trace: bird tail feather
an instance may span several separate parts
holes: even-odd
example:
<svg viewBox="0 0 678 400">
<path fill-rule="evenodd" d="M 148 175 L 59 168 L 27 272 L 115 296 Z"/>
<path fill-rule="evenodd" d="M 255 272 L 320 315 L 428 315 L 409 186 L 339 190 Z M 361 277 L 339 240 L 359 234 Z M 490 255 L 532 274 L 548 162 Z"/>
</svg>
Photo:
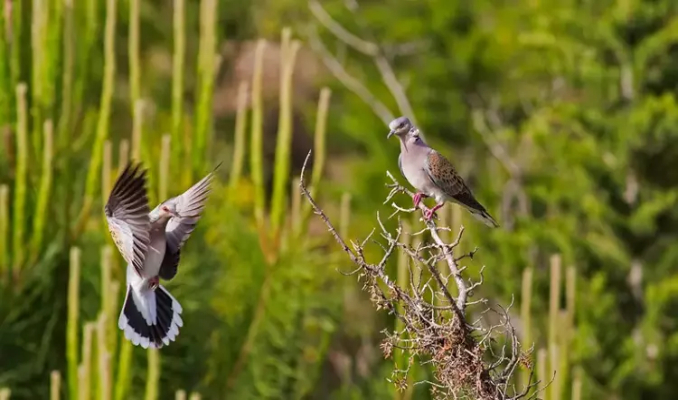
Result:
<svg viewBox="0 0 678 400">
<path fill-rule="evenodd" d="M 500 226 L 499 225 L 496 221 L 487 211 L 483 210 L 478 210 L 470 209 L 469 207 L 469 210 L 474 217 L 485 224 L 486 225 L 492 228 L 496 228 Z"/>
<path fill-rule="evenodd" d="M 175 298 L 160 284 L 154 291 L 137 291 L 128 285 L 126 297 L 119 317 L 118 326 L 124 333 L 125 337 L 135 345 L 139 345 L 144 348 L 160 348 L 175 340 L 183 323 L 181 316 L 182 308 Z"/>
</svg>

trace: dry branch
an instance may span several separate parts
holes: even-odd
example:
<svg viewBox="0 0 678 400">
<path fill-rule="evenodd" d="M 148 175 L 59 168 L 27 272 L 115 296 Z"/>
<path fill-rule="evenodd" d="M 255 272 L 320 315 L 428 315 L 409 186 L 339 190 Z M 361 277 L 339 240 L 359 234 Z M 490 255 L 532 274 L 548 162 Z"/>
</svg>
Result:
<svg viewBox="0 0 678 400">
<path fill-rule="evenodd" d="M 476 250 L 461 255 L 457 250 L 465 229 L 461 226 L 455 240 L 447 244 L 440 236 L 439 231 L 449 231 L 450 227 L 438 226 L 434 219 L 424 222 L 425 228 L 418 232 L 405 232 L 399 223 L 394 232 L 388 231 L 377 211 L 377 226 L 367 238 L 359 243 L 346 241 L 339 233 L 307 189 L 304 179 L 304 174 L 311 151 L 302 169 L 299 185 L 301 192 L 357 269 L 343 275 L 357 275 L 378 310 L 385 309 L 401 321 L 404 328 L 399 331 L 386 331 L 381 347 L 386 358 L 401 350 L 406 356 L 405 366 L 397 365 L 391 380 L 400 391 L 408 387 L 407 373 L 415 361 L 432 367 L 435 381 L 417 382 L 413 384 L 428 384 L 436 399 L 461 398 L 496 400 L 534 398 L 539 391 L 531 373 L 527 387 L 517 390 L 513 382 L 517 369 L 522 366 L 532 372 L 531 366 L 510 322 L 508 309 L 498 306 L 499 310 L 488 308 L 476 310 L 474 306 L 488 304 L 484 299 L 469 301 L 474 290 L 482 285 L 482 269 L 479 280 L 474 281 L 463 276 L 465 268 L 459 264 L 461 260 L 472 259 Z M 401 284 L 389 277 L 386 271 L 386 263 L 399 250 L 409 258 L 409 284 Z M 396 211 L 388 218 L 418 211 L 414 208 L 403 208 L 394 202 L 395 195 L 402 194 L 412 197 L 413 193 L 399 183 L 391 174 L 387 173 L 390 191 L 385 200 Z M 499 316 L 500 324 L 489 327 L 480 326 L 481 318 L 474 322 L 469 322 L 470 307 L 478 314 L 496 312 Z M 370 243 L 375 243 L 385 252 L 377 262 L 369 262 L 365 256 L 365 248 Z M 424 240 L 415 248 L 400 238 L 404 235 L 428 235 L 431 243 Z M 414 280 L 415 264 L 425 265 L 431 277 Z M 446 277 L 436 265 L 444 259 L 451 273 Z M 456 286 L 456 299 L 448 287 L 448 280 Z M 372 239 L 378 231 L 383 241 Z M 422 202 L 418 206 L 423 212 L 428 209 Z"/>
</svg>

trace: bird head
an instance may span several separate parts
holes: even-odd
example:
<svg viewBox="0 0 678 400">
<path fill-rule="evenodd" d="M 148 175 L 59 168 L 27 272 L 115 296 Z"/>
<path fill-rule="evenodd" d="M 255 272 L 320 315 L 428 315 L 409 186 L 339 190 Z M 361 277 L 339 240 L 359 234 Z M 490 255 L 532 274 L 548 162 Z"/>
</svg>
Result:
<svg viewBox="0 0 678 400">
<path fill-rule="evenodd" d="M 402 116 L 393 120 L 389 123 L 389 127 L 390 131 L 387 136 L 387 139 L 394 135 L 394 134 L 402 139 L 407 134 L 412 130 L 413 126 L 410 120 L 406 116 Z"/>
<path fill-rule="evenodd" d="M 159 208 L 159 215 L 161 218 L 165 218 L 169 219 L 171 217 L 176 217 L 178 218 L 179 216 L 176 210 L 176 207 L 174 202 L 166 202 L 161 204 Z"/>
</svg>

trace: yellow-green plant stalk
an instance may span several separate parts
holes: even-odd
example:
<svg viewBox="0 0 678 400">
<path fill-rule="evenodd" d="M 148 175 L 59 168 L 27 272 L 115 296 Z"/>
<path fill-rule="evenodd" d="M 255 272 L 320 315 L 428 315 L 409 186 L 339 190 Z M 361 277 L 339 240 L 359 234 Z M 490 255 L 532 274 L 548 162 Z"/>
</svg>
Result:
<svg viewBox="0 0 678 400">
<path fill-rule="evenodd" d="M 32 14 L 31 23 L 32 73 L 31 84 L 32 94 L 31 109 L 31 113 L 33 117 L 33 127 L 35 131 L 33 135 L 33 149 L 36 156 L 41 153 L 41 142 L 39 132 L 42 120 L 41 108 L 43 101 L 43 70 L 46 64 L 44 58 L 46 52 L 44 40 L 44 31 L 46 30 L 48 5 L 46 0 L 33 0 L 31 10 Z"/>
<path fill-rule="evenodd" d="M 113 310 L 112 303 L 113 305 L 113 299 L 110 287 L 112 279 L 113 247 L 109 245 L 104 245 L 101 250 L 101 271 L 100 276 L 101 280 L 100 285 L 101 307 L 102 314 L 109 316 Z M 109 352 L 112 350 L 109 345 L 109 343 L 104 343 L 104 348 Z"/>
<path fill-rule="evenodd" d="M 523 327 L 522 348 L 527 349 L 532 346 L 531 313 L 532 281 L 533 283 L 533 269 L 529 267 L 523 271 L 521 289 L 521 318 Z M 530 371 L 520 370 L 520 388 L 525 388 L 529 383 Z"/>
<path fill-rule="evenodd" d="M 73 80 L 73 75 L 76 40 L 74 22 L 74 13 L 73 0 L 64 0 L 63 21 L 63 55 L 61 100 L 60 109 L 61 107 L 58 130 L 58 148 L 61 149 L 67 147 L 71 136 L 70 125 L 72 110 Z"/>
<path fill-rule="evenodd" d="M 205 165 L 205 157 L 206 147 L 211 130 L 213 92 L 215 77 L 217 43 L 216 22 L 218 4 L 216 0 L 201 0 L 200 25 L 200 38 L 198 60 L 198 70 L 199 86 L 195 136 L 196 142 L 193 149 L 194 163 L 194 169 L 198 171 Z"/>
<path fill-rule="evenodd" d="M 106 335 L 107 321 L 108 317 L 105 312 L 101 312 L 97 324 L 97 337 L 98 373 L 99 377 L 98 386 L 98 398 L 104 400 L 110 400 L 111 396 L 111 373 L 110 360 L 111 356 L 106 347 L 107 340 Z"/>
<path fill-rule="evenodd" d="M 199 393 L 195 392 L 194 392 L 190 394 L 189 400 L 201 400 L 201 395 Z"/>
<path fill-rule="evenodd" d="M 125 167 L 128 161 L 129 157 L 129 141 L 126 139 L 121 139 L 119 146 L 119 151 L 118 158 L 119 156 L 117 174 L 120 174 Z"/>
<path fill-rule="evenodd" d="M 11 113 L 13 101 L 12 100 L 13 92 L 10 71 L 10 44 L 8 40 L 9 39 L 5 32 L 7 32 L 8 24 L 7 16 L 4 11 L 0 17 L 0 127 L 4 127 L 5 125 L 10 123 Z"/>
<path fill-rule="evenodd" d="M 300 230 L 301 220 L 301 193 L 299 189 L 300 181 L 300 177 L 296 177 L 292 180 L 291 191 L 292 200 L 290 216 L 288 225 L 283 233 L 283 245 L 285 250 L 288 249 L 289 240 L 295 238 L 294 234 Z"/>
<path fill-rule="evenodd" d="M 575 292 L 576 294 L 576 270 L 573 266 L 569 266 L 566 270 L 565 290 L 566 302 L 566 309 L 560 313 L 559 330 L 560 336 L 559 340 L 560 356 L 558 372 L 559 376 L 558 380 L 560 392 L 558 397 L 562 396 L 563 389 L 570 376 L 570 347 L 574 332 Z"/>
<path fill-rule="evenodd" d="M 48 11 L 47 25 L 43 32 L 44 36 L 43 39 L 46 55 L 43 59 L 45 63 L 43 70 L 43 110 L 45 119 L 55 119 L 54 109 L 56 98 L 56 83 L 60 70 L 60 65 L 62 54 L 60 47 L 62 40 L 63 14 L 64 4 L 67 0 L 48 0 Z"/>
<path fill-rule="evenodd" d="M 53 370 L 50 375 L 50 400 L 60 400 L 61 380 L 61 376 L 59 370 Z"/>
<path fill-rule="evenodd" d="M 81 253 L 80 249 L 73 246 L 70 250 L 69 281 L 68 290 L 67 339 L 66 347 L 68 370 L 69 391 L 71 400 L 76 400 L 78 384 L 77 380 L 78 372 L 78 336 L 79 314 L 79 292 L 81 264 L 80 263 Z"/>
<path fill-rule="evenodd" d="M 90 399 L 92 380 L 92 367 L 93 339 L 96 326 L 93 322 L 89 322 L 84 325 L 83 331 L 82 352 L 82 359 L 78 369 L 78 379 L 80 380 L 79 391 L 79 399 Z"/>
<path fill-rule="evenodd" d="M 110 316 L 108 326 L 109 324 L 109 333 L 107 333 L 109 354 L 112 358 L 116 354 L 117 348 L 117 318 L 114 317 L 118 310 L 118 303 L 120 288 L 120 283 L 116 280 L 112 280 L 108 288 L 110 295 L 111 302 L 110 303 L 110 309 L 106 312 Z M 111 364 L 111 378 L 113 377 L 112 370 L 113 366 Z"/>
<path fill-rule="evenodd" d="M 186 391 L 181 389 L 175 392 L 175 400 L 186 400 Z"/>
<path fill-rule="evenodd" d="M 185 0 L 174 0 L 173 25 L 173 63 L 172 86 L 172 141 L 175 145 L 172 149 L 172 160 L 175 165 L 180 165 L 182 154 L 182 146 L 178 145 L 182 142 L 183 106 L 184 76 L 185 48 Z"/>
<path fill-rule="evenodd" d="M 237 99 L 237 110 L 235 127 L 234 144 L 231 172 L 229 178 L 229 190 L 231 194 L 234 194 L 237 186 L 241 178 L 245 152 L 245 136 L 247 112 L 247 94 L 248 86 L 247 82 L 241 82 L 238 88 Z"/>
<path fill-rule="evenodd" d="M 582 376 L 581 368 L 576 368 L 573 375 L 572 388 L 572 400 L 581 400 L 582 398 L 582 383 L 581 374 Z"/>
<path fill-rule="evenodd" d="M 550 400 L 549 391 L 546 386 L 550 380 L 550 374 L 546 371 L 548 371 L 548 350 L 541 348 L 537 351 L 537 378 L 540 383 L 539 384 L 538 388 L 542 389 L 547 388 L 540 393 L 543 400 Z"/>
<path fill-rule="evenodd" d="M 87 177 L 85 191 L 85 197 L 76 232 L 77 237 L 84 227 L 93 204 L 101 160 L 104 142 L 108 135 L 108 131 L 111 108 L 111 103 L 114 89 L 115 67 L 115 48 L 116 0 L 106 0 L 106 19 L 104 43 L 104 69 L 103 84 L 96 130 L 96 136 L 92 151 Z"/>
<path fill-rule="evenodd" d="M 347 237 L 350 223 L 351 207 L 350 209 L 352 195 L 348 192 L 344 192 L 341 198 L 339 231 L 343 237 Z"/>
<path fill-rule="evenodd" d="M 10 389 L 5 387 L 0 389 L 0 400 L 9 400 L 11 396 L 11 391 Z"/>
<path fill-rule="evenodd" d="M 53 124 L 51 120 L 47 120 L 44 124 L 43 131 L 44 140 L 43 153 L 43 159 L 42 172 L 38 194 L 38 199 L 35 213 L 33 217 L 33 225 L 31 249 L 31 261 L 35 261 L 41 249 L 45 227 L 47 207 L 50 199 L 52 183 L 53 128 Z"/>
<path fill-rule="evenodd" d="M 115 400 L 122 400 L 127 399 L 127 395 L 129 388 L 133 345 L 130 341 L 121 336 L 120 352 L 116 377 L 115 392 Z"/>
<path fill-rule="evenodd" d="M 301 44 L 297 41 L 291 41 L 291 31 L 288 27 L 282 30 L 281 58 L 280 63 L 281 67 L 280 80 L 279 111 L 279 118 L 275 157 L 271 211 L 271 226 L 273 233 L 273 237 L 276 241 L 283 222 L 287 198 L 287 186 L 289 182 L 290 156 L 292 137 L 292 81 L 296 56 Z"/>
<path fill-rule="evenodd" d="M 561 271 L 561 259 L 559 254 L 553 254 L 550 260 L 550 291 L 549 314 L 548 347 L 550 362 L 550 366 L 549 371 L 554 371 L 558 369 L 559 359 L 557 347 L 558 347 L 559 313 L 560 309 Z M 555 378 L 553 383 L 550 388 L 550 400 L 559 400 L 560 394 L 560 373 Z"/>
<path fill-rule="evenodd" d="M 168 188 L 169 174 L 171 151 L 171 136 L 168 134 L 164 134 L 162 138 L 161 152 L 160 156 L 159 173 L 159 188 L 158 199 L 168 199 Z"/>
<path fill-rule="evenodd" d="M 106 140 L 104 143 L 103 150 L 102 173 L 102 182 L 101 186 L 102 194 L 102 203 L 105 204 L 107 200 L 112 186 L 111 183 L 112 154 L 112 146 L 110 140 Z"/>
<path fill-rule="evenodd" d="M 326 129 L 331 93 L 330 88 L 323 87 L 320 92 L 317 109 L 316 118 L 314 138 L 313 169 L 310 187 L 311 196 L 315 196 L 324 170 L 326 151 Z M 310 215 L 311 205 L 307 201 L 304 205 L 303 218 L 305 225 Z"/>
<path fill-rule="evenodd" d="M 266 45 L 266 41 L 259 38 L 255 50 L 252 82 L 251 101 L 251 126 L 250 171 L 254 192 L 254 211 L 255 219 L 260 232 L 263 228 L 264 224 L 265 192 L 263 178 L 263 103 L 262 88 L 263 66 L 263 58 Z"/>
<path fill-rule="evenodd" d="M 14 271 L 15 277 L 19 270 L 24 260 L 24 225 L 26 221 L 25 216 L 25 206 L 27 183 L 28 143 L 27 109 L 26 98 L 27 87 L 25 83 L 19 83 L 16 88 L 17 104 L 16 147 L 16 173 L 14 191 L 14 201 L 12 209 L 13 215 L 13 259 Z"/>
<path fill-rule="evenodd" d="M 140 83 L 140 75 L 139 38 L 139 6 L 140 0 L 130 0 L 129 5 L 129 34 L 128 43 L 129 65 L 130 102 L 132 108 L 131 112 L 135 113 L 134 106 L 141 96 Z"/>
<path fill-rule="evenodd" d="M 12 87 L 16 87 L 25 77 L 22 76 L 23 69 L 22 68 L 21 58 L 24 41 L 23 34 L 23 10 L 25 5 L 25 1 L 17 1 L 12 2 L 11 17 L 12 30 L 11 61 L 11 77 Z"/>
<path fill-rule="evenodd" d="M 158 349 L 150 348 L 147 351 L 148 360 L 147 373 L 145 393 L 144 400 L 156 400 L 158 397 L 158 387 L 160 375 L 160 358 Z"/>
<path fill-rule="evenodd" d="M 4 277 L 9 265 L 9 246 L 10 248 L 9 237 L 9 189 L 8 185 L 2 184 L 0 187 L 0 280 Z"/>
<path fill-rule="evenodd" d="M 143 112 L 145 105 L 144 100 L 138 99 L 134 104 L 133 120 L 132 141 L 131 159 L 137 161 L 141 160 L 142 133 L 143 135 Z"/>
</svg>

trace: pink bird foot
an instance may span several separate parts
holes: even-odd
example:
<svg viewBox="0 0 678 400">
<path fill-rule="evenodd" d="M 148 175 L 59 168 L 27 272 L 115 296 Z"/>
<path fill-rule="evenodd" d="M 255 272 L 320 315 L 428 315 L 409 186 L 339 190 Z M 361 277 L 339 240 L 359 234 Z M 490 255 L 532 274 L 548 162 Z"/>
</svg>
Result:
<svg viewBox="0 0 678 400">
<path fill-rule="evenodd" d="M 415 209 L 416 208 L 418 208 L 424 196 L 423 193 L 418 192 L 413 196 L 413 201 Z"/>
<path fill-rule="evenodd" d="M 436 204 L 433 208 L 429 209 L 424 212 L 424 219 L 427 221 L 431 220 L 437 210 L 441 208 L 444 204 L 445 203 L 439 203 L 441 204 Z"/>
</svg>

